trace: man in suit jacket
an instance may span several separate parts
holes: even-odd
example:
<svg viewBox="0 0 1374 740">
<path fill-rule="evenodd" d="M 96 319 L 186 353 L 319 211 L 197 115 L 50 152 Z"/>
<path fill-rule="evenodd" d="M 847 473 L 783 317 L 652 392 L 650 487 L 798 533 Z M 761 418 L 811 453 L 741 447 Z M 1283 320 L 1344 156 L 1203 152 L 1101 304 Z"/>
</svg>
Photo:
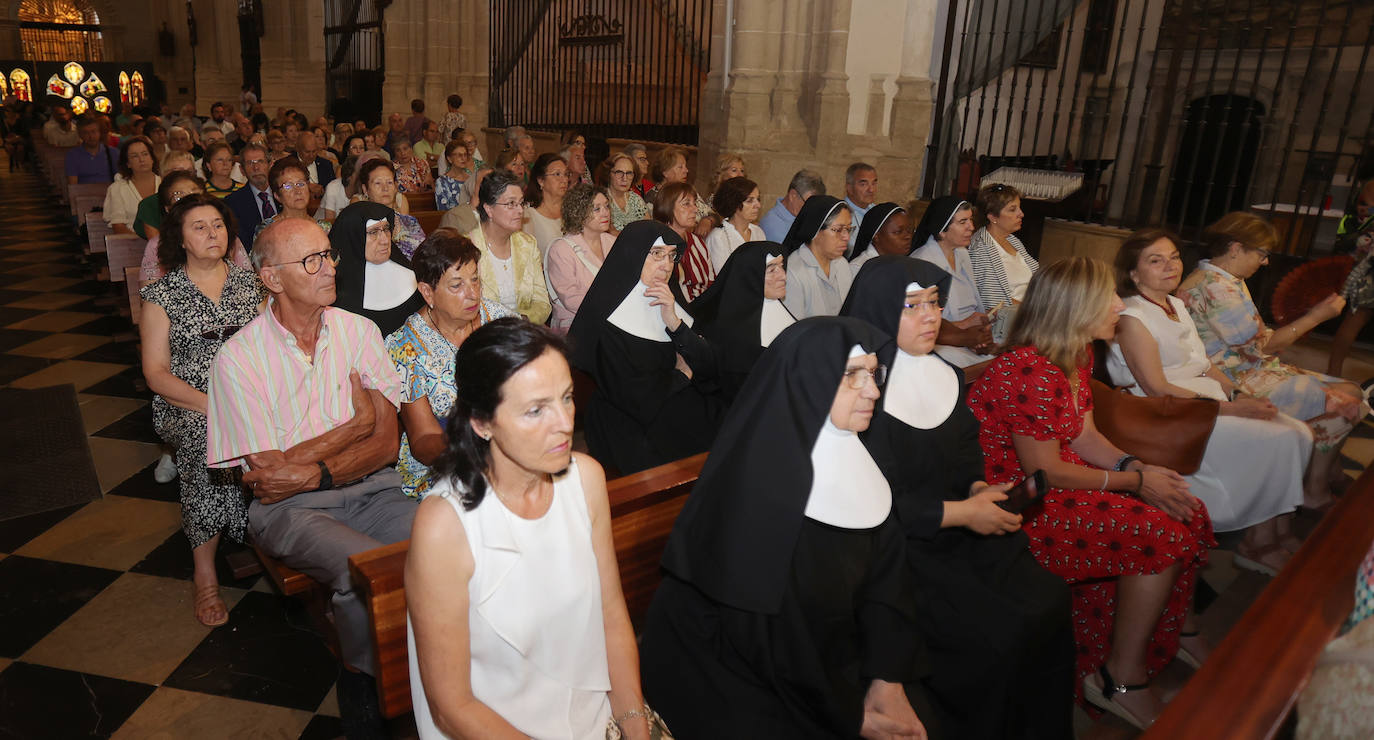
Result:
<svg viewBox="0 0 1374 740">
<path fill-rule="evenodd" d="M 312 201 L 322 198 L 325 186 L 336 177 L 332 162 L 326 158 L 319 156 L 319 143 L 316 136 L 311 131 L 303 131 L 298 135 L 295 151 L 298 160 L 306 167 Z"/>
<path fill-rule="evenodd" d="M 241 151 L 241 168 L 248 180 L 248 185 L 224 198 L 225 203 L 234 214 L 238 229 L 238 237 L 247 252 L 251 252 L 257 226 L 266 218 L 276 215 L 280 207 L 273 197 L 267 176 L 271 166 L 267 150 L 259 144 L 249 143 Z"/>
</svg>

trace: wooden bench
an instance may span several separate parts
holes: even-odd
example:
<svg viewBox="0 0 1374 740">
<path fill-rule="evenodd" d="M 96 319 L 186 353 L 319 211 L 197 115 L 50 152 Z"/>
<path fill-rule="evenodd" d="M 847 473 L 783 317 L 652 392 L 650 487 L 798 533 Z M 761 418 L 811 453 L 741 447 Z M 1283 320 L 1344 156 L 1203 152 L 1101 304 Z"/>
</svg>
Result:
<svg viewBox="0 0 1374 740">
<path fill-rule="evenodd" d="M 148 240 L 133 234 L 121 234 L 109 233 L 104 238 L 105 250 L 109 263 L 110 279 L 114 282 L 121 282 L 125 281 L 126 267 L 140 267 Z"/>
<path fill-rule="evenodd" d="M 102 207 L 109 184 L 105 183 L 91 183 L 89 184 L 72 184 L 66 186 L 72 215 L 77 219 L 78 224 L 86 223 L 86 215 L 95 208 Z M 104 219 L 98 219 L 102 224 Z"/>
<path fill-rule="evenodd" d="M 1366 557 L 1374 537 L 1374 473 L 1367 469 L 1309 536 L 1298 553 L 1260 595 L 1146 733 L 1143 740 L 1212 740 L 1216 738 L 1273 738 L 1280 732 L 1323 651 L 1353 609 L 1354 586 L 1359 566 Z"/>
<path fill-rule="evenodd" d="M 440 227 L 440 223 L 445 213 L 437 211 L 428 210 L 426 211 L 412 211 L 412 215 L 415 217 L 421 228 L 427 236 Z"/>
<path fill-rule="evenodd" d="M 660 580 L 660 560 L 673 524 L 702 468 L 707 454 L 702 454 L 608 481 L 613 536 L 622 586 L 631 618 L 638 624 L 647 609 Z M 356 587 L 367 602 L 377 662 L 377 684 L 382 714 L 391 719 L 412 710 L 409 678 L 404 568 L 409 542 L 405 541 L 357 554 L 348 559 Z"/>
<path fill-rule="evenodd" d="M 437 211 L 435 203 L 435 194 L 432 190 L 428 192 L 406 192 L 405 196 L 410 208 L 412 214 L 422 211 Z"/>
<path fill-rule="evenodd" d="M 140 319 L 142 302 L 140 294 L 140 290 L 145 284 L 142 278 L 142 268 L 138 266 L 124 267 L 124 279 L 129 305 L 131 323 L 137 328 Z"/>
</svg>

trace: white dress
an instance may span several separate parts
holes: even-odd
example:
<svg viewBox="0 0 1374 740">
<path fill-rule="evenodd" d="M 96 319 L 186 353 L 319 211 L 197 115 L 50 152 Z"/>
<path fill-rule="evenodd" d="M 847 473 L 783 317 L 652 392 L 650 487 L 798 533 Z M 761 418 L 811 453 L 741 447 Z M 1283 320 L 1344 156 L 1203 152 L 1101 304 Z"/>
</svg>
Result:
<svg viewBox="0 0 1374 740">
<path fill-rule="evenodd" d="M 1302 422 L 1280 413 L 1271 422 L 1219 414 L 1198 471 L 1188 477 L 1190 492 L 1204 502 L 1217 532 L 1239 530 L 1291 511 L 1302 503 L 1302 481 L 1313 443 L 1309 428 Z M 1140 320 L 1158 343 L 1165 377 L 1172 384 L 1218 400 L 1227 400 L 1219 383 L 1204 374 L 1211 365 L 1199 334 L 1183 302 L 1172 296 L 1167 297 L 1179 319 L 1173 322 L 1162 309 L 1138 295 L 1124 298 L 1125 308 L 1120 314 Z M 1111 343 L 1107 366 L 1114 385 L 1124 386 L 1137 395 L 1145 396 L 1126 364 L 1118 343 Z"/>
<path fill-rule="evenodd" d="M 523 230 L 534 237 L 540 254 L 541 264 L 547 255 L 548 250 L 553 241 L 563 235 L 561 219 L 553 219 L 545 216 L 532 207 L 526 206 L 524 211 L 523 222 Z"/>
<path fill-rule="evenodd" d="M 461 519 L 476 568 L 468 585 L 471 681 L 472 695 L 524 734 L 536 738 L 602 739 L 612 716 L 608 693 L 610 685 L 599 576 L 592 541 L 590 518 L 575 461 L 555 482 L 551 507 L 540 519 L 526 520 L 509 511 L 490 489 L 475 510 L 464 510 L 459 493 L 447 480 L 436 483 L 427 495 L 444 497 Z M 409 672 L 416 725 L 421 740 L 439 740 L 446 737 L 434 724 L 419 673 L 413 630 L 408 621 Z"/>
</svg>

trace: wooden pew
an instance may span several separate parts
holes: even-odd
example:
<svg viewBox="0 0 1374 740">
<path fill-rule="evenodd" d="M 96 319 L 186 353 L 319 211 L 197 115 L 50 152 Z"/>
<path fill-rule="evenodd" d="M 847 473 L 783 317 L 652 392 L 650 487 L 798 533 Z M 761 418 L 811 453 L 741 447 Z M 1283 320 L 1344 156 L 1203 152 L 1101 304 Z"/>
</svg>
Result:
<svg viewBox="0 0 1374 740">
<path fill-rule="evenodd" d="M 1212 740 L 1216 738 L 1273 738 L 1279 733 L 1327 644 L 1333 638 L 1353 608 L 1355 576 L 1374 539 L 1374 473 L 1368 468 L 1324 517 L 1296 555 L 1260 595 L 1146 733 L 1143 740 Z"/>
<path fill-rule="evenodd" d="M 412 215 L 419 211 L 433 211 L 437 210 L 435 203 L 435 195 L 433 191 L 428 192 L 409 192 L 405 193 L 406 199 L 409 204 Z"/>
<path fill-rule="evenodd" d="M 100 215 L 96 213 L 96 216 L 87 220 L 86 224 L 88 237 L 87 252 L 91 254 L 98 254 L 106 252 L 106 237 L 112 235 L 113 231 Z"/>
<path fill-rule="evenodd" d="M 638 623 L 642 618 L 660 581 L 659 562 L 674 522 L 705 462 L 706 453 L 608 481 L 613 536 L 621 581 L 630 615 Z M 404 568 L 409 542 L 405 541 L 351 556 L 349 561 L 354 583 L 367 602 L 374 645 L 378 657 L 376 678 L 382 714 L 391 719 L 411 710 L 404 587 Z"/>
<path fill-rule="evenodd" d="M 139 267 L 148 241 L 134 234 L 121 234 L 109 233 L 104 238 L 105 250 L 109 263 L 110 279 L 114 282 L 121 282 L 125 280 L 125 267 Z"/>
<path fill-rule="evenodd" d="M 429 211 L 412 211 L 412 215 L 416 218 L 421 228 L 427 236 L 438 228 L 445 213 L 431 210 Z"/>
<path fill-rule="evenodd" d="M 140 266 L 124 267 L 124 281 L 129 304 L 131 323 L 138 327 L 140 318 L 142 301 L 139 291 L 145 284 L 142 278 L 142 270 Z"/>
<path fill-rule="evenodd" d="M 72 184 L 66 186 L 72 215 L 76 217 L 78 224 L 86 223 L 86 216 L 93 208 L 102 207 L 109 184 L 105 183 L 91 183 L 89 184 Z"/>
</svg>

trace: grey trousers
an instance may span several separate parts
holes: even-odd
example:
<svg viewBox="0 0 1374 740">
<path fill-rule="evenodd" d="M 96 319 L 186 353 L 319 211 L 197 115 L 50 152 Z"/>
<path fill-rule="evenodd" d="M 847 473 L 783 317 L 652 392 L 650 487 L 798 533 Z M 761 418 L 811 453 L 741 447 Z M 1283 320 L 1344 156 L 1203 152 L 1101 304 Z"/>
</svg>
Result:
<svg viewBox="0 0 1374 740">
<path fill-rule="evenodd" d="M 247 530 L 251 542 L 274 558 L 328 586 L 333 591 L 332 609 L 344 663 L 375 676 L 375 656 L 369 633 L 366 608 L 360 596 L 354 592 L 347 561 L 350 555 L 409 538 L 417 503 L 402 493 L 400 475 L 388 466 L 351 485 L 328 490 L 302 493 L 268 506 L 255 500 L 249 505 Z"/>
</svg>

